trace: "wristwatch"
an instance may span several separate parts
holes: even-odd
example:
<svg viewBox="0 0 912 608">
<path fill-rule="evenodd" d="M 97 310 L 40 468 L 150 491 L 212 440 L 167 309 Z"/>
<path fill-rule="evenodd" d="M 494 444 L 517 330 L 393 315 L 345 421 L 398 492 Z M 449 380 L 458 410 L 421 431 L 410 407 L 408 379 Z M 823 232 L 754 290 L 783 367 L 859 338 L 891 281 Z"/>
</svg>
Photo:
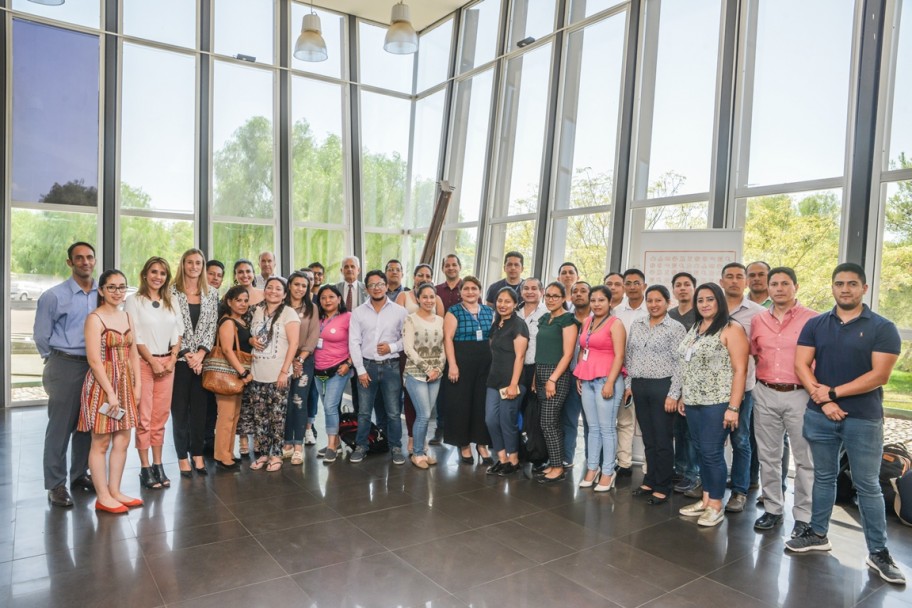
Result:
<svg viewBox="0 0 912 608">
<path fill-rule="evenodd" d="M 829 393 L 828 391 L 828 396 L 831 402 L 835 402 L 837 399 L 837 395 L 835 389 L 836 388 L 830 388 Z"/>
</svg>

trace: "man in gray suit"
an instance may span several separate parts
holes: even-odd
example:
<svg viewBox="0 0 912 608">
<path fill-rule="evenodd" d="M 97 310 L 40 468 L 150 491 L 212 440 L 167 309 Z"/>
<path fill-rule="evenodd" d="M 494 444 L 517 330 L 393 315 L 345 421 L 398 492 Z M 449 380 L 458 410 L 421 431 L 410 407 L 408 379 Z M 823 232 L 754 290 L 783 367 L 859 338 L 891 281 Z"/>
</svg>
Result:
<svg viewBox="0 0 912 608">
<path fill-rule="evenodd" d="M 342 295 L 342 300 L 345 304 L 347 310 L 351 312 L 362 303 L 368 301 L 368 297 L 365 284 L 358 279 L 361 270 L 359 258 L 353 256 L 349 256 L 343 259 L 341 271 L 344 280 L 335 285 Z"/>
</svg>

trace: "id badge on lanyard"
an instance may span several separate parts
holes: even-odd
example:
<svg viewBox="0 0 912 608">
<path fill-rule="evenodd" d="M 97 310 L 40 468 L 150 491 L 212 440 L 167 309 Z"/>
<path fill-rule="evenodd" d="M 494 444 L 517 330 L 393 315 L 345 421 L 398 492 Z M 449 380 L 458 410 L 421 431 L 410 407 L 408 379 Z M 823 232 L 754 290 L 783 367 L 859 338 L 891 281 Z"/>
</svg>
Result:
<svg viewBox="0 0 912 608">
<path fill-rule="evenodd" d="M 476 332 L 476 341 L 483 341 L 483 330 L 481 329 L 477 329 Z"/>
</svg>

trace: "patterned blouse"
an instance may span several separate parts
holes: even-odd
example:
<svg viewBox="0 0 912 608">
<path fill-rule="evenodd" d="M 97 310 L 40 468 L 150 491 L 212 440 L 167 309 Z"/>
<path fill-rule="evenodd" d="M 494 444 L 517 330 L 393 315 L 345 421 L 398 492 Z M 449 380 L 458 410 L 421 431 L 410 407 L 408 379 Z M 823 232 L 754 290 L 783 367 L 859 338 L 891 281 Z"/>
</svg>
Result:
<svg viewBox="0 0 912 608">
<path fill-rule="evenodd" d="M 477 315 L 473 315 L 460 303 L 451 307 L 448 312 L 454 315 L 457 320 L 457 327 L 453 338 L 454 342 L 475 342 L 488 341 L 494 318 L 494 314 L 493 309 L 483 304 L 479 304 L 479 310 Z M 479 338 L 477 332 L 481 330 L 480 339 Z"/>
<path fill-rule="evenodd" d="M 679 379 L 682 385 L 683 398 L 685 405 L 714 405 L 730 401 L 733 376 L 733 370 L 728 349 L 721 341 L 722 330 L 712 335 L 700 335 L 697 331 L 700 324 L 696 324 L 687 334 L 678 347 L 680 362 L 678 369 Z"/>
<path fill-rule="evenodd" d="M 442 374 L 446 361 L 444 349 L 443 328 L 443 318 L 435 315 L 430 321 L 420 318 L 416 312 L 406 317 L 403 328 L 403 341 L 404 351 L 407 357 L 404 373 L 410 375 L 415 379 L 424 382 L 428 372 L 432 369 L 438 369 Z"/>
<path fill-rule="evenodd" d="M 666 314 L 659 324 L 651 326 L 649 317 L 637 318 L 631 325 L 625 353 L 625 366 L 628 372 L 625 382 L 626 388 L 631 388 L 631 378 L 659 379 L 672 377 L 672 382 L 668 395 L 674 399 L 680 398 L 681 390 L 681 378 L 676 376 L 680 358 L 677 352 L 678 347 L 687 334 L 683 325 Z"/>
<path fill-rule="evenodd" d="M 219 300 L 217 290 L 209 289 L 207 293 L 200 295 L 200 315 L 195 328 L 192 322 L 186 293 L 180 292 L 172 285 L 171 290 L 172 302 L 180 311 L 184 329 L 181 344 L 181 355 L 178 361 L 187 361 L 183 355 L 188 352 L 195 352 L 202 348 L 207 352 L 211 350 L 215 340 Z"/>
</svg>

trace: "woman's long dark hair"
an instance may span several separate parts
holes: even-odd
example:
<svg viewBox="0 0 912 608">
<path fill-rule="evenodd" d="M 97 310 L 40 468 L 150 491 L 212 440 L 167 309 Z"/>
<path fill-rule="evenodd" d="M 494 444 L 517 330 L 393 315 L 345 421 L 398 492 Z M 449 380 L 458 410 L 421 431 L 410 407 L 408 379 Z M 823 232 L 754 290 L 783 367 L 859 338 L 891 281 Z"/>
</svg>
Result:
<svg viewBox="0 0 912 608">
<path fill-rule="evenodd" d="M 711 324 L 704 335 L 713 335 L 718 333 L 728 325 L 731 320 L 725 294 L 719 285 L 714 283 L 703 283 L 696 289 L 694 299 L 696 317 L 698 322 L 704 320 L 696 304 L 700 291 L 705 290 L 711 291 L 717 304 L 717 313 L 713 319 Z"/>
<path fill-rule="evenodd" d="M 249 294 L 245 286 L 236 285 L 229 288 L 219 305 L 217 317 L 220 319 L 226 315 L 230 315 L 232 312 L 228 303 L 230 301 L 237 300 L 240 295 L 245 293 Z"/>
<path fill-rule="evenodd" d="M 514 305 L 514 309 L 519 303 L 519 297 L 516 292 L 512 287 L 506 286 L 499 289 L 497 293 L 494 300 L 495 305 L 494 310 L 494 325 L 498 325 L 501 321 L 501 319 L 496 307 L 496 303 L 498 298 L 503 294 L 508 293 L 513 301 Z"/>
<path fill-rule="evenodd" d="M 269 322 L 269 329 L 267 337 L 267 342 L 271 342 L 274 332 L 274 324 L 276 319 L 280 317 L 286 305 L 286 301 L 287 300 L 283 299 L 272 314 L 268 316 Z M 279 277 L 270 277 L 264 285 L 264 291 L 270 282 L 276 281 L 280 283 L 286 292 L 286 299 L 287 297 L 288 288 L 283 278 Z M 265 299 L 263 303 L 264 316 L 267 314 L 266 311 Z"/>
<path fill-rule="evenodd" d="M 302 299 L 302 311 L 305 317 L 309 319 L 313 316 L 315 307 L 312 301 L 310 293 L 312 285 L 312 282 L 308 275 L 301 271 L 294 271 L 289 276 L 287 282 L 287 292 L 285 301 L 287 305 L 291 306 L 291 295 L 290 288 L 291 284 L 295 279 L 302 278 L 307 282 L 307 289 Z"/>
<path fill-rule="evenodd" d="M 319 318 L 323 321 L 327 316 L 322 306 L 321 299 L 322 293 L 328 290 L 333 292 L 340 299 L 337 311 L 339 314 L 347 312 L 346 306 L 340 290 L 335 287 L 335 285 L 329 284 L 325 284 L 320 287 L 317 296 L 317 305 L 319 312 Z"/>
</svg>

